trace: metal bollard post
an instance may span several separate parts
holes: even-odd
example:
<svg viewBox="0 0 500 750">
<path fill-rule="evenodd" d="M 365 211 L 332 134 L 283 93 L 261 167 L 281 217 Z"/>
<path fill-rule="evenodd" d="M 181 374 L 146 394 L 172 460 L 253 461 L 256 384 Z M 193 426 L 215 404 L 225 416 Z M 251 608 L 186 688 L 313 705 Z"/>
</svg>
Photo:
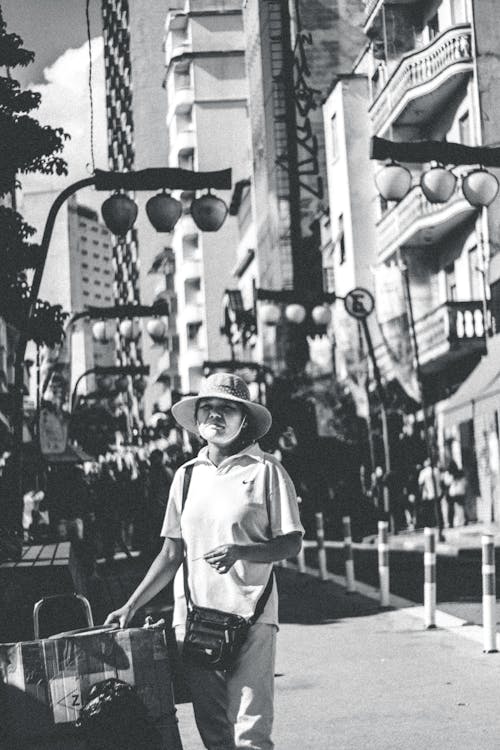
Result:
<svg viewBox="0 0 500 750">
<path fill-rule="evenodd" d="M 351 524 L 351 520 L 349 516 L 344 516 L 342 520 L 343 524 L 344 548 L 345 553 L 346 589 L 347 593 L 353 593 L 356 591 L 354 570 L 354 564 L 352 546 Z"/>
<path fill-rule="evenodd" d="M 297 560 L 298 572 L 303 573 L 307 572 L 306 571 L 305 552 L 303 542 L 299 551 L 297 555 Z"/>
<path fill-rule="evenodd" d="M 380 605 L 383 607 L 388 607 L 390 603 L 390 588 L 389 565 L 388 523 L 385 521 L 378 521 L 378 565 L 380 589 Z"/>
<path fill-rule="evenodd" d="M 482 598 L 483 620 L 483 644 L 485 653 L 493 653 L 497 652 L 496 616 L 496 589 L 495 566 L 495 554 L 494 539 L 493 535 L 486 534 L 482 536 L 482 582 L 483 594 Z"/>
<path fill-rule="evenodd" d="M 322 581 L 327 580 L 327 575 L 326 552 L 324 544 L 324 530 L 323 513 L 319 512 L 315 514 L 316 524 L 317 545 L 318 555 L 318 562 L 319 576 Z"/>
<path fill-rule="evenodd" d="M 431 629 L 436 627 L 436 534 L 434 528 L 425 527 L 424 532 L 425 537 L 424 560 L 424 621 L 426 629 Z"/>
</svg>

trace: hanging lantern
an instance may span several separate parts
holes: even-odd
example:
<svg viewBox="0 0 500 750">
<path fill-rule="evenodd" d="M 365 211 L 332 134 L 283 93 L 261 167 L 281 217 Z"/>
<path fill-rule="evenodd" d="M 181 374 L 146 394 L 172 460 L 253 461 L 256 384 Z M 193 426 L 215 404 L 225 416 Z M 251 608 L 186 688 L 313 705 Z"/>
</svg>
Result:
<svg viewBox="0 0 500 750">
<path fill-rule="evenodd" d="M 266 325 L 270 326 L 274 326 L 278 324 L 281 318 L 281 311 L 279 307 L 273 303 L 265 303 L 260 306 L 259 315 L 262 322 Z"/>
<path fill-rule="evenodd" d="M 375 177 L 375 182 L 378 190 L 382 197 L 387 201 L 400 201 L 407 195 L 411 187 L 412 177 L 411 173 L 408 169 L 393 161 L 380 170 Z"/>
<path fill-rule="evenodd" d="M 116 236 L 121 237 L 125 236 L 132 227 L 136 219 L 138 211 L 137 205 L 131 198 L 124 194 L 116 193 L 111 196 L 102 204 L 101 211 L 103 219 L 108 229 Z"/>
<path fill-rule="evenodd" d="M 326 326 L 330 323 L 332 316 L 330 307 L 327 305 L 320 305 L 315 307 L 314 307 L 311 313 L 311 316 L 315 324 L 319 326 Z"/>
<path fill-rule="evenodd" d="M 147 331 L 153 342 L 158 343 L 165 341 L 166 335 L 166 325 L 162 320 L 158 318 L 153 319 L 149 320 L 146 326 Z"/>
<path fill-rule="evenodd" d="M 462 179 L 462 188 L 464 196 L 471 205 L 477 207 L 486 207 L 490 205 L 497 196 L 499 188 L 499 183 L 495 175 L 483 168 L 480 168 L 469 173 Z"/>
<path fill-rule="evenodd" d="M 224 201 L 208 192 L 208 193 L 194 200 L 191 205 L 191 214 L 198 228 L 204 231 L 217 231 L 223 224 L 228 213 L 228 209 Z"/>
<path fill-rule="evenodd" d="M 302 323 L 305 319 L 306 315 L 306 311 L 303 305 L 297 304 L 289 304 L 285 309 L 285 315 L 288 320 L 293 323 L 298 325 Z"/>
<path fill-rule="evenodd" d="M 452 196 L 456 186 L 457 178 L 455 174 L 441 165 L 436 165 L 421 175 L 420 184 L 423 193 L 429 202 L 434 203 L 446 203 Z"/>
<path fill-rule="evenodd" d="M 182 213 L 182 206 L 181 202 L 175 199 L 165 191 L 150 198 L 146 204 L 146 212 L 150 222 L 158 232 L 171 232 L 175 226 Z"/>
<path fill-rule="evenodd" d="M 102 344 L 106 344 L 110 342 L 113 337 L 113 333 L 110 326 L 106 320 L 102 320 L 94 323 L 92 327 L 92 335 L 94 340 Z"/>
<path fill-rule="evenodd" d="M 119 327 L 120 334 L 124 340 L 131 342 L 137 340 L 139 333 L 139 329 L 136 320 L 124 319 L 126 320 L 121 321 Z"/>
</svg>

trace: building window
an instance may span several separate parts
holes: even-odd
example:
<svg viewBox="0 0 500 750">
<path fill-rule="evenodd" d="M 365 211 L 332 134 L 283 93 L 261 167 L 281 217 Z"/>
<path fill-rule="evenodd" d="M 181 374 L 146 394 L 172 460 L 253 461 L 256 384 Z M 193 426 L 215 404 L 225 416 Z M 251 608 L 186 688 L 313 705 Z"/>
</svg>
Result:
<svg viewBox="0 0 500 750">
<path fill-rule="evenodd" d="M 346 252 L 344 230 L 343 215 L 340 215 L 338 222 L 338 233 L 336 241 L 336 245 L 338 249 L 339 257 L 339 265 L 344 264 L 346 259 Z"/>
<path fill-rule="evenodd" d="M 483 281 L 481 269 L 481 260 L 478 247 L 476 246 L 468 250 L 468 262 L 469 270 L 470 290 L 471 300 L 481 300 L 483 297 Z"/>
<path fill-rule="evenodd" d="M 459 118 L 459 125 L 460 143 L 467 145 L 472 145 L 471 139 L 471 135 L 470 118 L 468 111 Z"/>
<path fill-rule="evenodd" d="M 446 284 L 446 292 L 448 301 L 456 301 L 457 295 L 455 265 L 456 264 L 452 263 L 445 268 Z"/>
<path fill-rule="evenodd" d="M 332 266 L 323 267 L 323 288 L 327 293 L 335 291 L 334 274 L 334 269 Z"/>
<path fill-rule="evenodd" d="M 188 341 L 197 344 L 199 343 L 199 334 L 202 324 L 201 320 L 200 322 L 187 323 L 187 335 Z"/>
<path fill-rule="evenodd" d="M 494 329 L 496 332 L 500 331 L 500 281 L 497 281 L 490 285 L 491 297 L 490 304 L 491 314 L 493 319 Z"/>
<path fill-rule="evenodd" d="M 435 13 L 429 20 L 427 25 L 428 29 L 429 37 L 430 40 L 434 39 L 439 33 L 439 20 L 438 13 Z"/>
<path fill-rule="evenodd" d="M 336 113 L 331 117 L 331 133 L 332 155 L 332 160 L 335 161 L 339 158 L 338 127 L 338 122 Z"/>
</svg>

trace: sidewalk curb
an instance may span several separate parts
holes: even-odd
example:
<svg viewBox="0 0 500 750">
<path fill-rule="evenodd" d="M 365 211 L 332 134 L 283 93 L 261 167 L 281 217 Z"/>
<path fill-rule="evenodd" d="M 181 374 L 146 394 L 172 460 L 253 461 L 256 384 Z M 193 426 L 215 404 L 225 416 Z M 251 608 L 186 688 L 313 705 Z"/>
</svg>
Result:
<svg viewBox="0 0 500 750">
<path fill-rule="evenodd" d="M 436 627 L 472 641 L 483 644 L 483 627 L 478 625 L 469 625 L 467 621 L 440 610 L 436 608 Z M 405 614 L 424 623 L 424 606 L 390 593 L 390 607 L 395 609 L 395 614 Z M 380 595 L 379 590 L 368 584 L 355 580 L 356 589 L 355 593 L 379 601 Z M 345 577 L 327 571 L 327 579 L 340 586 L 345 587 Z M 304 574 L 318 579 L 318 569 L 309 566 L 305 566 Z M 497 634 L 497 648 L 500 652 L 500 634 Z M 289 568 L 299 573 L 295 566 Z M 388 610 L 385 608 L 381 608 L 381 613 Z M 421 629 L 425 630 L 423 624 Z"/>
</svg>

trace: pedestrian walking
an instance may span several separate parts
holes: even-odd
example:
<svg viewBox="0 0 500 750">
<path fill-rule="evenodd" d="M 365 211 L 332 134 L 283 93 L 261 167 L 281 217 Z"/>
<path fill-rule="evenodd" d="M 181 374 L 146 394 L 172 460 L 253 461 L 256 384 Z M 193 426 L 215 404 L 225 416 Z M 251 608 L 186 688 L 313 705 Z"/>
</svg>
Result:
<svg viewBox="0 0 500 750">
<path fill-rule="evenodd" d="M 437 527 L 439 532 L 439 541 L 446 541 L 443 532 L 444 525 L 443 516 L 441 508 L 441 476 L 438 466 L 432 466 L 430 458 L 427 458 L 418 476 L 418 482 L 420 493 L 420 514 L 419 525 L 425 527 Z"/>
<path fill-rule="evenodd" d="M 143 580 L 124 606 L 108 615 L 106 623 L 117 622 L 124 628 L 137 610 L 168 584 L 183 561 L 188 618 L 181 597 L 176 597 L 173 623 L 179 636 L 185 628 L 184 659 L 198 729 L 207 750 L 233 750 L 237 749 L 272 750 L 274 674 L 278 598 L 272 570 L 272 563 L 298 554 L 303 532 L 294 488 L 289 476 L 277 459 L 261 450 L 256 441 L 268 432 L 273 418 L 265 406 L 250 401 L 248 388 L 242 379 L 230 373 L 215 373 L 203 382 L 198 396 L 186 397 L 172 407 L 172 413 L 179 424 L 187 430 L 202 437 L 206 443 L 197 456 L 178 470 L 173 481 L 162 531 L 166 542 Z M 215 633 L 217 648 L 203 641 L 203 632 L 197 632 L 194 611 L 201 620 L 211 616 L 211 634 Z M 222 640 L 215 621 L 218 615 L 226 623 Z M 219 651 L 224 664 L 216 658 Z"/>
</svg>

